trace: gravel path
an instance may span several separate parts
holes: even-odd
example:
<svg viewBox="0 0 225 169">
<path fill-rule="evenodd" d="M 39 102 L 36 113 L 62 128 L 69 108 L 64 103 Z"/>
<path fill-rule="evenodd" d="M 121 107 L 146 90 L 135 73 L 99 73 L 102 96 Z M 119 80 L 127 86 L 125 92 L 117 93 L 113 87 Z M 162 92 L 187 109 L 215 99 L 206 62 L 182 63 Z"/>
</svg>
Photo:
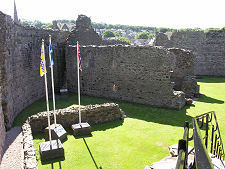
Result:
<svg viewBox="0 0 225 169">
<path fill-rule="evenodd" d="M 22 167 L 23 148 L 22 141 L 22 132 L 21 127 L 15 127 L 13 128 L 7 132 L 5 145 L 4 148 L 4 153 L 0 167 L 0 169 L 21 169 Z"/>
</svg>

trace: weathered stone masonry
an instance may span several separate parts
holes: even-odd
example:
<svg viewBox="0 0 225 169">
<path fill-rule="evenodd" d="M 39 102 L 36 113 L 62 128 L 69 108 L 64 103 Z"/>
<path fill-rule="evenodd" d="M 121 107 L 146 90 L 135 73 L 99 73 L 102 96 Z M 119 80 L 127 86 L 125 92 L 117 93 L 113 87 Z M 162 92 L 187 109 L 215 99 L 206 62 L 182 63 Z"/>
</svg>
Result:
<svg viewBox="0 0 225 169">
<path fill-rule="evenodd" d="M 4 63 L 4 59 L 2 58 L 2 54 L 4 50 L 4 45 L 5 43 L 3 38 L 4 36 L 3 32 L 3 28 L 1 26 L 0 33 L 0 164 L 1 162 L 3 153 L 3 149 L 5 141 L 6 133 L 5 127 L 4 116 L 2 109 L 2 88 L 3 82 L 6 77 L 5 74 L 5 70 L 3 65 Z M 2 17 L 0 17 L 0 23 L 2 23 Z M 1 16 L 1 12 L 0 14 Z"/>
<path fill-rule="evenodd" d="M 185 95 L 186 98 L 193 97 L 195 93 L 199 92 L 199 85 L 197 85 L 197 82 L 194 75 L 194 61 L 195 57 L 191 51 L 182 49 L 174 48 L 169 48 L 168 50 L 170 51 L 171 55 L 170 59 L 171 63 L 171 67 L 172 71 L 171 76 L 171 81 L 174 82 L 174 89 L 178 91 L 182 91 L 186 94 Z"/>
<path fill-rule="evenodd" d="M 157 46 L 174 47 L 188 49 L 192 50 L 195 56 L 194 67 L 194 74 L 197 75 L 206 75 L 221 76 L 225 76 L 225 30 L 213 31 L 213 30 L 206 33 L 200 31 L 174 32 L 171 36 L 169 40 L 165 34 L 159 33 L 156 37 L 156 39 L 154 44 Z"/>
<path fill-rule="evenodd" d="M 81 84 L 81 93 L 84 94 L 109 98 L 150 105 L 160 107 L 179 109 L 184 106 L 184 94 L 181 92 L 177 92 L 173 90 L 173 85 L 171 82 L 170 75 L 171 65 L 169 61 L 169 58 L 171 54 L 167 49 L 156 47 L 144 47 L 122 46 L 89 46 L 87 47 L 81 47 L 83 70 L 80 74 Z M 73 92 L 77 92 L 77 74 L 75 66 L 76 61 L 74 56 L 76 51 L 76 48 L 72 46 L 67 46 L 66 52 L 67 84 L 69 90 Z"/>
<path fill-rule="evenodd" d="M 48 37 L 51 33 L 53 46 L 55 61 L 55 72 L 60 71 L 62 74 L 64 69 L 62 64 L 62 60 L 65 60 L 63 53 L 65 49 L 63 47 L 65 43 L 66 33 L 57 32 L 38 29 L 30 27 L 24 27 L 20 25 L 14 24 L 10 16 L 5 15 L 2 13 L 0 13 L 1 29 L 1 51 L 0 55 L 3 64 L 4 78 L 2 83 L 3 87 L 2 99 L 2 103 L 6 126 L 10 127 L 16 115 L 20 112 L 26 107 L 35 101 L 43 97 L 45 92 L 43 91 L 44 79 L 40 77 L 40 52 L 41 41 L 43 37 L 45 39 L 46 49 L 45 47 L 46 56 L 48 56 Z M 61 88 L 58 86 L 63 85 L 62 78 L 64 75 L 60 75 L 59 73 L 55 73 L 55 80 L 56 88 Z M 50 74 L 48 74 L 49 87 L 49 91 L 51 91 L 51 87 Z M 48 72 L 50 72 L 48 67 Z M 48 66 L 48 59 L 47 64 Z"/>
<path fill-rule="evenodd" d="M 104 103 L 106 104 L 96 105 L 90 105 L 82 107 L 81 106 L 82 120 L 83 122 L 87 122 L 90 124 L 99 124 L 113 121 L 122 119 L 123 117 L 123 113 L 118 104 L 112 103 Z M 78 107 L 74 107 L 76 108 L 68 108 L 56 110 L 57 122 L 63 126 L 65 128 L 71 128 L 71 125 L 79 122 L 79 111 Z M 37 133 L 45 131 L 44 130 L 47 126 L 47 112 L 41 112 L 36 115 L 34 115 L 28 118 L 28 121 L 31 127 L 33 133 Z M 53 117 L 53 113 L 54 112 L 50 111 L 51 115 L 51 123 L 53 123 L 54 122 Z"/>
</svg>

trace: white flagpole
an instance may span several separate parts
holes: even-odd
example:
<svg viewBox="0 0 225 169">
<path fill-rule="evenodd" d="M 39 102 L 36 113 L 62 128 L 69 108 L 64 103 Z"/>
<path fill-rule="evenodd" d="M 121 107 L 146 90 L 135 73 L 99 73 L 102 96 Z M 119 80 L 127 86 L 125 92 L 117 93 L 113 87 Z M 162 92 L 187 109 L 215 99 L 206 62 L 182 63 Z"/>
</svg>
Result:
<svg viewBox="0 0 225 169">
<path fill-rule="evenodd" d="M 50 122 L 49 107 L 48 94 L 47 81 L 47 77 L 46 73 L 47 75 L 46 68 L 45 54 L 44 47 L 44 40 L 42 40 L 42 43 L 43 47 L 42 45 L 43 51 L 42 50 L 43 54 L 43 61 L 44 63 L 43 64 L 45 73 L 44 71 L 45 81 L 46 98 L 47 112 L 48 118 L 48 124 L 49 132 L 49 136 L 50 146 L 51 144 L 51 135 L 50 126 Z"/>
<path fill-rule="evenodd" d="M 80 104 L 80 85 L 79 72 L 79 62 L 78 51 L 79 53 L 78 48 L 78 40 L 77 42 L 77 66 L 78 80 L 78 96 L 79 110 L 79 124 L 81 124 L 81 117 Z"/>
<path fill-rule="evenodd" d="M 53 102 L 53 108 L 54 120 L 55 128 L 56 126 L 56 121 L 55 106 L 55 98 L 54 87 L 54 83 L 53 68 L 53 64 L 51 64 L 51 73 L 52 87 Z M 50 56 L 53 61 L 53 57 L 51 57 L 51 55 L 50 46 L 49 49 L 49 57 L 50 59 Z M 49 46 L 51 43 L 51 35 L 49 35 Z"/>
</svg>

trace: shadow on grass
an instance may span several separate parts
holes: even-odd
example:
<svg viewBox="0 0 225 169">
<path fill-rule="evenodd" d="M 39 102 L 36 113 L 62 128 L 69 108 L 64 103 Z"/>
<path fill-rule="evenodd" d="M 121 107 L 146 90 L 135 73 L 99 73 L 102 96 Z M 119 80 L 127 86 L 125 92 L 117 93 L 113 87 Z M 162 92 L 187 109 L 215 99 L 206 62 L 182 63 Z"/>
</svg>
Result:
<svg viewBox="0 0 225 169">
<path fill-rule="evenodd" d="M 115 128 L 123 125 L 124 120 L 115 120 L 117 121 L 107 122 L 109 123 L 97 124 L 91 125 L 91 131 L 106 131 L 104 130 Z M 45 138 L 45 136 L 44 131 L 40 133 L 33 133 L 33 137 L 34 139 L 38 139 L 41 140 Z M 65 129 L 67 133 L 67 135 L 73 135 L 73 130 L 70 128 L 65 128 Z M 85 138 L 90 137 L 92 137 L 92 134 L 88 134 L 90 135 L 80 136 L 76 136 L 75 139 Z M 64 142 L 67 140 L 63 141 Z"/>
<path fill-rule="evenodd" d="M 87 134 L 89 135 L 79 136 L 74 136 L 75 139 L 81 139 L 88 138 L 94 136 L 91 134 Z"/>
<path fill-rule="evenodd" d="M 96 168 L 97 169 L 104 169 L 100 166 L 99 168 L 91 152 L 90 148 L 89 148 L 87 143 L 84 137 L 83 140 L 89 153 Z"/>
<path fill-rule="evenodd" d="M 42 165 L 51 164 L 51 168 L 54 169 L 54 165 L 57 165 L 57 163 L 59 167 L 57 167 L 57 169 L 59 168 L 59 169 L 63 168 L 61 166 L 61 162 L 65 160 L 65 157 L 61 157 L 63 158 L 52 159 L 47 161 L 41 161 Z"/>
<path fill-rule="evenodd" d="M 181 110 L 173 110 L 161 108 L 152 107 L 147 105 L 138 104 L 113 100 L 102 98 L 92 96 L 88 96 L 82 95 L 81 98 L 81 104 L 85 106 L 85 105 L 96 104 L 100 104 L 110 102 L 108 103 L 114 102 L 118 104 L 120 108 L 124 111 L 129 118 L 134 118 L 151 122 L 169 125 L 183 127 L 184 125 L 184 121 L 189 121 L 191 123 L 192 117 L 188 115 L 186 110 L 190 108 L 190 106 L 186 106 Z M 30 116 L 39 112 L 45 111 L 46 107 L 45 106 L 45 99 L 42 99 L 28 107 L 27 109 L 20 113 L 20 115 L 16 119 L 14 124 L 21 124 Z M 68 107 L 76 103 L 77 97 L 76 95 L 70 93 L 67 98 L 56 98 L 56 109 L 60 109 Z M 104 124 L 92 125 L 92 131 L 105 130 L 123 125 L 123 121 L 118 120 L 114 122 Z M 203 95 L 201 96 L 199 101 L 204 102 L 213 102 L 221 104 L 223 103 L 223 101 L 211 98 Z M 52 101 L 50 101 L 50 107 L 52 107 Z"/>
<path fill-rule="evenodd" d="M 198 101 L 201 102 L 210 103 L 223 104 L 224 102 L 224 101 L 213 98 L 205 95 L 206 94 L 201 94 L 201 95 Z"/>
<path fill-rule="evenodd" d="M 92 125 L 91 128 L 92 126 L 92 131 L 106 131 L 104 130 L 115 128 L 123 125 L 124 120 L 118 120 L 114 121 L 101 124 Z"/>
<path fill-rule="evenodd" d="M 192 116 L 186 115 L 187 111 L 186 110 L 191 106 L 186 106 L 181 110 L 173 110 L 158 108 L 154 108 L 149 106 L 141 105 L 130 105 L 132 106 L 128 108 L 121 106 L 122 110 L 126 112 L 127 117 L 132 118 L 143 120 L 148 122 L 152 122 L 162 124 L 169 125 L 173 126 L 184 127 L 184 122 L 187 121 L 191 122 L 192 120 Z"/>
<path fill-rule="evenodd" d="M 225 81 L 225 77 L 221 77 L 209 76 L 201 76 L 197 77 L 197 79 L 198 82 L 209 83 L 224 83 Z"/>
</svg>

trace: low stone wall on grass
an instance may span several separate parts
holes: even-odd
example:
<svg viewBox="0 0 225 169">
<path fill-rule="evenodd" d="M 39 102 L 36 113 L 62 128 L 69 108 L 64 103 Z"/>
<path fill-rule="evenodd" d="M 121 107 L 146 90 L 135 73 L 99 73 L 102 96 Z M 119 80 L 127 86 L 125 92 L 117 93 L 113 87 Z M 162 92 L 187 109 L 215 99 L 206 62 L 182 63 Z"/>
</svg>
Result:
<svg viewBox="0 0 225 169">
<path fill-rule="evenodd" d="M 28 121 L 26 121 L 23 125 L 22 127 L 23 141 L 24 160 L 23 162 L 24 166 L 23 165 L 24 169 L 37 169 L 38 167 L 35 154 L 35 150 L 34 146 L 32 133 L 31 128 L 31 127 Z"/>
<path fill-rule="evenodd" d="M 106 104 L 96 105 L 90 105 L 82 107 L 81 108 L 82 122 L 87 122 L 90 124 L 97 124 L 118 120 L 122 118 L 123 118 L 123 113 L 121 109 L 119 108 L 118 104 L 112 103 L 104 103 Z M 78 117 L 79 112 L 78 107 L 73 107 L 75 108 L 68 108 L 56 110 L 57 123 L 61 124 L 64 128 L 71 128 L 72 123 L 73 124 L 78 123 L 79 119 L 79 115 Z M 41 112 L 36 115 L 34 115 L 28 118 L 29 123 L 31 127 L 33 133 L 42 132 L 47 126 L 47 112 Z M 51 111 L 51 125 L 53 122 L 53 111 Z"/>
<path fill-rule="evenodd" d="M 24 168 L 27 169 L 37 169 L 38 167 L 36 159 L 32 133 L 36 133 L 41 132 L 47 127 L 47 112 L 41 112 L 36 115 L 29 117 L 22 127 L 23 137 L 24 160 L 23 162 L 24 164 Z M 119 108 L 118 104 L 112 103 L 103 103 L 105 104 L 97 105 L 90 105 L 82 107 L 81 106 L 82 120 L 83 122 L 87 122 L 90 124 L 98 124 L 117 120 L 122 119 L 125 117 L 125 113 Z M 78 123 L 78 107 L 74 107 L 76 108 L 68 108 L 56 110 L 57 122 L 57 123 L 61 124 L 64 128 L 70 128 L 72 124 Z M 53 113 L 51 110 L 51 123 L 53 123 Z"/>
</svg>

